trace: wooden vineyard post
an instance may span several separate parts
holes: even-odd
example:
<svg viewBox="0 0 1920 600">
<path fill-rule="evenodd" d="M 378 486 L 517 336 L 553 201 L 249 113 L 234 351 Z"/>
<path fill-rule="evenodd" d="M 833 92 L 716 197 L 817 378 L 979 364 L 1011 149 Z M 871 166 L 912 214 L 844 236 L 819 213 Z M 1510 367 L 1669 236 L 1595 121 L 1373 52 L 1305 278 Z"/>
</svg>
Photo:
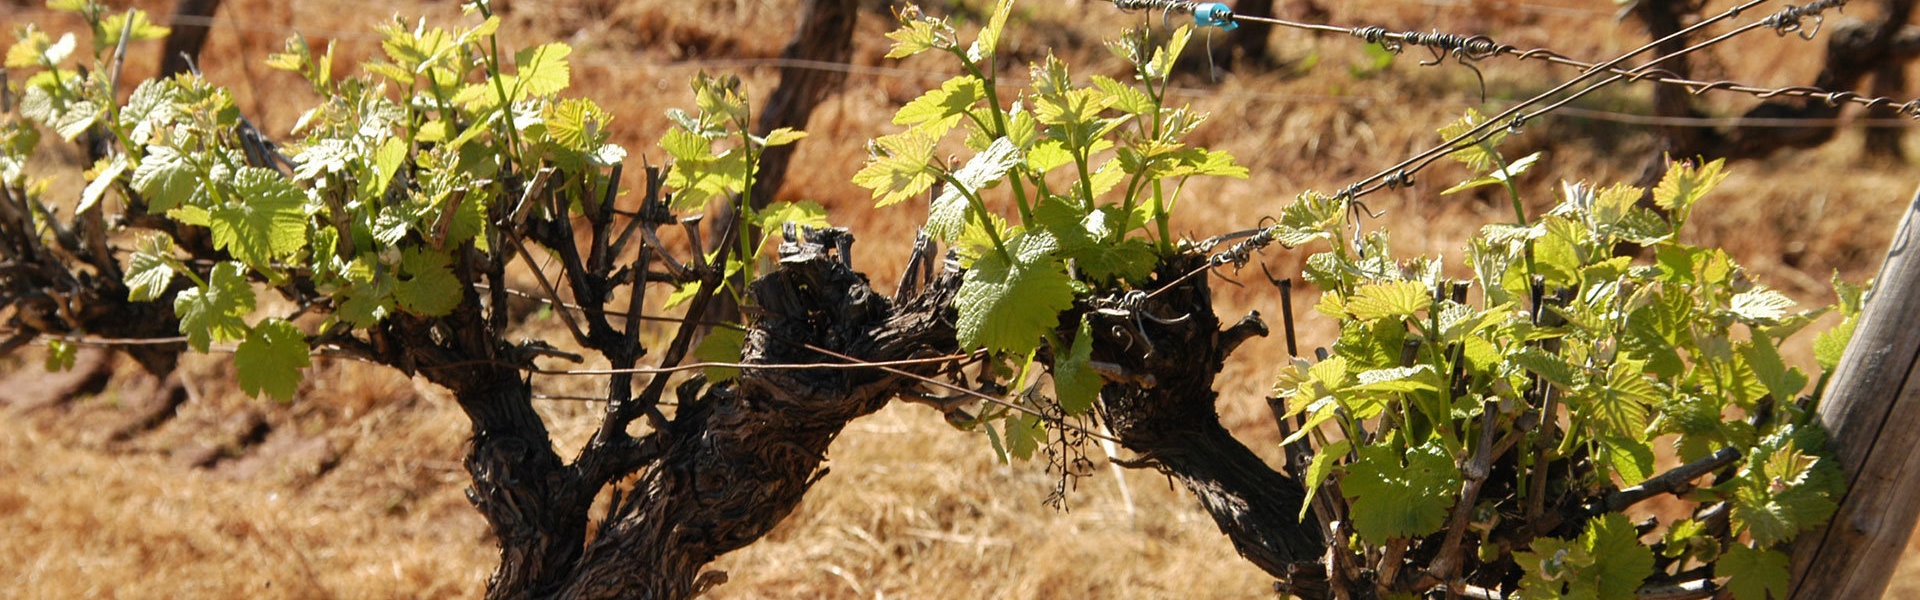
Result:
<svg viewBox="0 0 1920 600">
<path fill-rule="evenodd" d="M 1819 418 L 1829 433 L 1849 486 L 1828 526 L 1804 533 L 1794 545 L 1792 599 L 1879 598 L 1889 583 L 1920 512 L 1920 242 L 1920 192 L 1900 222 L 1854 334 L 1819 404 Z"/>
</svg>

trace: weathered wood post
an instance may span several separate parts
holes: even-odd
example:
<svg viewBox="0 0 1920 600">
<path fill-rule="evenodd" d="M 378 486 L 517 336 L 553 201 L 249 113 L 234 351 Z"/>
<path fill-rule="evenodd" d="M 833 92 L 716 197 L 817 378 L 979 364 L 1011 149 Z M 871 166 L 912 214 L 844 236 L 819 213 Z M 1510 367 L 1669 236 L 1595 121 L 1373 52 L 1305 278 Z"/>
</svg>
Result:
<svg viewBox="0 0 1920 600">
<path fill-rule="evenodd" d="M 1920 192 L 1916 194 L 1899 225 L 1854 334 L 1818 406 L 1819 418 L 1830 434 L 1849 486 L 1828 526 L 1804 533 L 1794 547 L 1792 599 L 1879 598 L 1885 590 L 1920 513 L 1920 410 L 1920 276 Z"/>
</svg>

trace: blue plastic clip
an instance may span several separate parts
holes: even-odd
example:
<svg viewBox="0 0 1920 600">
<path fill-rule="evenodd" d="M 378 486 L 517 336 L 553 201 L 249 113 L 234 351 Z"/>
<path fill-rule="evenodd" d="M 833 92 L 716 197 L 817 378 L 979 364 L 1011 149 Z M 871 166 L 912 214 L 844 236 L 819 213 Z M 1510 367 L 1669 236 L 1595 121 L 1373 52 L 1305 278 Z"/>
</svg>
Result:
<svg viewBox="0 0 1920 600">
<path fill-rule="evenodd" d="M 1202 3 L 1195 6 L 1193 13 L 1196 24 L 1203 27 L 1216 27 L 1230 31 L 1236 29 L 1239 25 L 1235 22 L 1233 13 L 1230 7 L 1222 3 Z"/>
</svg>

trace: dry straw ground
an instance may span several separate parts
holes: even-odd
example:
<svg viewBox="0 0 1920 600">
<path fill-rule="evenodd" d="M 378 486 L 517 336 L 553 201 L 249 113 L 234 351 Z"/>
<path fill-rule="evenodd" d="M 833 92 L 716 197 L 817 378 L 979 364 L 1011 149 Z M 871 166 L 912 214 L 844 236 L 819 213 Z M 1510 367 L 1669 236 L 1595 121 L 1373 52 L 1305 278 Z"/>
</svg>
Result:
<svg viewBox="0 0 1920 600">
<path fill-rule="evenodd" d="M 320 360 L 295 402 L 280 405 L 241 396 L 221 356 L 188 359 L 181 372 L 191 397 L 174 418 L 149 433 L 113 440 L 141 383 L 126 362 L 103 392 L 50 408 L 30 354 L 0 366 L 16 378 L 0 389 L 0 570 L 0 597 L 360 598 L 474 596 L 493 562 L 487 533 L 462 498 L 464 420 L 440 391 L 384 370 Z M 787 522 L 761 543 L 718 561 L 732 579 L 713 593 L 722 598 L 1260 598 L 1265 577 L 1234 553 L 1185 494 L 1149 473 L 1100 474 L 1081 483 L 1065 513 L 1041 505 L 1051 482 L 1034 464 L 997 465 L 983 438 L 953 430 L 928 410 L 899 406 L 855 423 L 833 448 L 831 473 Z M 1333 190 L 1433 141 L 1432 129 L 1481 102 L 1474 74 L 1458 66 L 1422 68 L 1411 53 L 1377 73 L 1355 75 L 1367 58 L 1350 39 L 1272 32 L 1274 65 L 1210 78 L 1203 53 L 1191 58 L 1180 98 L 1214 114 L 1198 141 L 1230 151 L 1253 170 L 1249 180 L 1199 183 L 1178 212 L 1177 230 L 1200 236 L 1250 227 L 1301 189 Z M 510 42 L 561 39 L 578 47 L 574 88 L 616 113 L 617 141 L 658 164 L 664 108 L 691 105 L 683 82 L 697 70 L 738 73 L 761 95 L 774 86 L 774 72 L 755 62 L 777 56 L 795 18 L 797 0 L 640 1 L 598 0 L 495 0 L 507 6 Z M 1734 176 L 1695 214 L 1693 240 L 1730 249 L 1756 276 L 1807 302 L 1828 301 L 1824 283 L 1833 272 L 1860 282 L 1874 271 L 1893 224 L 1884 217 L 1902 205 L 1918 181 L 1912 163 L 1863 155 L 1858 126 L 1821 148 L 1734 164 Z M 783 198 L 818 200 L 859 237 L 858 264 L 888 290 L 921 213 L 906 207 L 877 212 L 848 178 L 893 109 L 943 77 L 938 60 L 883 61 L 884 8 L 868 1 L 847 86 L 817 112 Z M 285 132 L 306 102 L 305 89 L 260 64 L 291 30 L 336 43 L 347 60 L 379 51 L 369 28 L 395 14 L 444 22 L 460 18 L 453 0 L 228 0 L 202 62 L 208 78 L 235 89 L 242 109 L 268 132 Z M 1546 45 L 1574 56 L 1603 57 L 1644 42 L 1636 26 L 1614 22 L 1611 3 L 1591 1 L 1376 0 L 1320 3 L 1332 22 L 1490 34 L 1519 47 Z M 1537 211 L 1562 179 L 1632 180 L 1655 144 L 1648 128 L 1582 117 L 1551 117 L 1509 142 L 1513 155 L 1546 149 L 1548 157 L 1522 182 Z M 1026 0 L 1017 10 L 1007 56 L 1015 70 L 1053 50 L 1087 73 L 1120 72 L 1096 41 L 1142 19 L 1093 0 Z M 1416 186 L 1369 199 L 1405 252 L 1454 253 L 1466 232 L 1509 214 L 1492 196 L 1437 196 L 1463 173 L 1446 166 L 1422 176 Z M 1222 378 L 1222 416 L 1243 440 L 1273 458 L 1277 435 L 1260 399 L 1284 347 L 1272 339 L 1247 345 Z M 1820 64 L 1820 45 L 1758 34 L 1709 53 L 1706 72 L 1772 86 L 1810 81 Z M 1490 107 L 1545 88 L 1557 72 L 1536 65 L 1482 64 Z M 556 400 L 543 406 L 564 449 L 577 447 L 596 413 L 591 405 Z M 1278 311 L 1278 300 L 1255 271 L 1241 288 L 1221 281 L 1221 311 Z M 0 23 L 78 27 L 39 8 L 38 0 L 0 0 Z M 1591 109 L 1645 114 L 1649 109 L 1645 87 L 1608 91 L 1581 104 Z M 1305 253 L 1274 250 L 1262 258 L 1274 273 L 1296 273 Z M 597 382 L 545 380 L 547 393 L 592 392 Z M 1331 324 L 1308 317 L 1301 332 L 1309 344 L 1326 339 Z M 150 72 L 158 48 L 137 48 L 130 75 Z M 1749 99 L 1705 98 L 1719 114 L 1737 114 Z M 1920 583 L 1904 575 L 1889 598 L 1920 595 Z M 968 0 L 951 11 L 975 15 L 985 0 Z M 164 13 L 171 1 L 132 2 Z"/>
</svg>

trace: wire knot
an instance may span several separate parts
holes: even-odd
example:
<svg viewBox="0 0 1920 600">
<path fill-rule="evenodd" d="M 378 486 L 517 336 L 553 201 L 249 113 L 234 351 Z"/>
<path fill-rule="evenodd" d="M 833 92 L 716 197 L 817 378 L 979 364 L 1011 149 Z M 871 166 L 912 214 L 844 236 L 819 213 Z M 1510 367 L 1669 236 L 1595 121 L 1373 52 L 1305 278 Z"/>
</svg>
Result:
<svg viewBox="0 0 1920 600">
<path fill-rule="evenodd" d="M 1811 40 L 1819 31 L 1824 20 L 1823 12 L 1830 8 L 1844 9 L 1848 0 L 1816 0 L 1804 5 L 1787 7 L 1761 21 L 1761 25 L 1775 30 L 1776 34 L 1783 36 L 1797 31 L 1802 39 Z M 1811 29 L 1803 29 L 1802 19 L 1812 17 L 1815 23 Z"/>
</svg>

